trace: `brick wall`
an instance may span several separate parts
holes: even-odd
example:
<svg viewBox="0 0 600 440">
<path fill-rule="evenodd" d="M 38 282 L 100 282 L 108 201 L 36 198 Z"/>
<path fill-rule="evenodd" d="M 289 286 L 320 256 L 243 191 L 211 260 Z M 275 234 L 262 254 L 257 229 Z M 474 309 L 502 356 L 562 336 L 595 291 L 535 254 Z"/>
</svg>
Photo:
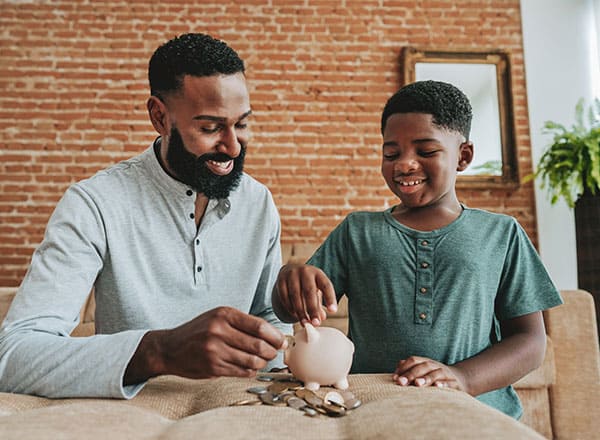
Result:
<svg viewBox="0 0 600 440">
<path fill-rule="evenodd" d="M 398 88 L 398 55 L 402 46 L 498 48 L 511 52 L 516 131 L 521 177 L 531 171 L 531 164 L 519 0 L 394 0 L 214 1 L 193 2 L 177 0 L 167 2 L 91 0 L 20 1 L 0 0 L 0 285 L 17 285 L 25 272 L 34 249 L 41 241 L 48 217 L 67 186 L 119 160 L 130 157 L 146 148 L 155 136 L 144 107 L 147 96 L 146 64 L 155 47 L 173 36 L 188 31 L 207 32 L 230 43 L 246 61 L 254 116 L 247 170 L 271 188 L 281 214 L 284 242 L 321 240 L 350 210 L 381 209 L 396 202 L 379 173 L 380 150 L 379 119 L 384 102 Z M 459 191 L 459 195 L 466 204 L 515 215 L 536 243 L 536 226 L 532 185 L 528 184 L 513 192 L 493 190 Z"/>
</svg>

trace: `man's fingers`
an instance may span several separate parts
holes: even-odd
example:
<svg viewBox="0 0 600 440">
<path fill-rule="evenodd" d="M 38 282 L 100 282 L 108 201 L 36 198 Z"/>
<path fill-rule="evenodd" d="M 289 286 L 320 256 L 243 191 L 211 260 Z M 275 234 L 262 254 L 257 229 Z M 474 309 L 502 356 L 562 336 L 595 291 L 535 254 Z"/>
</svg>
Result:
<svg viewBox="0 0 600 440">
<path fill-rule="evenodd" d="M 227 308 L 227 320 L 231 326 L 235 331 L 227 332 L 223 335 L 223 339 L 231 346 L 253 354 L 257 354 L 264 353 L 268 346 L 275 351 L 275 353 L 270 349 L 267 355 L 271 360 L 276 355 L 276 351 L 283 347 L 286 340 L 284 335 L 275 327 L 263 319 L 252 315 L 246 314 L 236 309 L 231 308 Z"/>
</svg>

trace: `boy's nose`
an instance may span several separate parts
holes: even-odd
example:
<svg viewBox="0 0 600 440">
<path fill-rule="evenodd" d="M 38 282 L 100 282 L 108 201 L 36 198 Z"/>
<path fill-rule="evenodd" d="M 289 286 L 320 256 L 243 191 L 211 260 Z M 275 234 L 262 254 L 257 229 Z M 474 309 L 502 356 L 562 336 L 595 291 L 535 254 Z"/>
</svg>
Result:
<svg viewBox="0 0 600 440">
<path fill-rule="evenodd" d="M 394 170 L 399 173 L 403 173 L 403 174 L 412 172 L 418 169 L 419 165 L 417 161 L 412 157 L 402 157 L 395 161 L 394 166 Z"/>
</svg>

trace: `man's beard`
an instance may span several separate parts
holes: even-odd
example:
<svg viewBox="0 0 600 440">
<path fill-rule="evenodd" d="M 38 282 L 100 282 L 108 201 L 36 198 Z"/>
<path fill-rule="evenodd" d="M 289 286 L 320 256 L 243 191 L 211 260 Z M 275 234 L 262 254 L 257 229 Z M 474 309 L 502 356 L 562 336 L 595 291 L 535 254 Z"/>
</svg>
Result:
<svg viewBox="0 0 600 440">
<path fill-rule="evenodd" d="M 240 153 L 235 159 L 223 153 L 207 153 L 197 157 L 190 153 L 185 147 L 180 134 L 177 128 L 173 127 L 171 131 L 170 136 L 167 153 L 167 161 L 171 169 L 179 180 L 193 188 L 198 192 L 203 194 L 210 199 L 224 199 L 228 197 L 231 191 L 235 189 L 239 185 L 243 171 L 243 166 L 246 149 L 244 144 L 241 145 Z M 211 172 L 205 162 L 209 160 L 224 162 L 230 160 L 234 161 L 233 169 L 228 175 L 217 175 Z"/>
</svg>

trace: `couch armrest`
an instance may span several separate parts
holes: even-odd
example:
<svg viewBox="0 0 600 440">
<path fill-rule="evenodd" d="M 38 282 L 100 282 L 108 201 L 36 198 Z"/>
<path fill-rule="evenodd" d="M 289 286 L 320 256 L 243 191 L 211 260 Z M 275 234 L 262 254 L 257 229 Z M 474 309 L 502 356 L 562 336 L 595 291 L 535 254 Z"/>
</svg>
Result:
<svg viewBox="0 0 600 440">
<path fill-rule="evenodd" d="M 0 287 L 0 324 L 3 322 L 17 290 L 17 287 Z"/>
<path fill-rule="evenodd" d="M 544 312 L 547 333 L 553 340 L 556 376 L 555 384 L 550 388 L 550 396 L 553 432 L 556 439 L 594 438 L 598 434 L 597 419 L 590 413 L 600 408 L 600 352 L 598 342 L 598 334 L 593 297 L 588 292 L 581 290 L 561 291 L 564 300 L 564 304 Z"/>
</svg>

